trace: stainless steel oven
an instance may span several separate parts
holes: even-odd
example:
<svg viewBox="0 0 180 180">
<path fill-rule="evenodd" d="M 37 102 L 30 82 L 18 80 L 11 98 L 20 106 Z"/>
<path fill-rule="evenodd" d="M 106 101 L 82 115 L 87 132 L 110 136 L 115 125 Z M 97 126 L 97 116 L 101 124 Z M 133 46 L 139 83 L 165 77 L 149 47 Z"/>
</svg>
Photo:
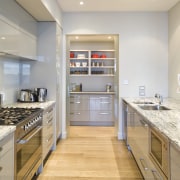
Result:
<svg viewBox="0 0 180 180">
<path fill-rule="evenodd" d="M 31 179 L 34 175 L 38 168 L 42 163 L 42 139 L 41 141 L 42 135 L 42 126 L 38 126 L 34 129 L 24 137 L 18 141 L 17 140 L 16 149 L 16 170 L 17 176 L 16 174 L 17 180 L 24 179 Z"/>
<path fill-rule="evenodd" d="M 149 133 L 149 138 L 150 136 L 149 143 L 149 154 L 151 158 L 155 165 L 157 165 L 165 175 L 168 179 L 169 175 L 169 142 L 167 137 L 166 137 L 162 134 L 153 128 L 150 128 Z"/>
</svg>

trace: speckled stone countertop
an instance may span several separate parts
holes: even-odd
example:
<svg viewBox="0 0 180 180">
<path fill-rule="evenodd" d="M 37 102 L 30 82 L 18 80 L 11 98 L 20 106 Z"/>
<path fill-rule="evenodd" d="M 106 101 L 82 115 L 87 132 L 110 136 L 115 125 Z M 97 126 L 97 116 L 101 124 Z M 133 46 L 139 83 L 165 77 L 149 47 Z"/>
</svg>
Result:
<svg viewBox="0 0 180 180">
<path fill-rule="evenodd" d="M 16 127 L 14 126 L 0 126 L 0 141 L 6 137 L 10 134 L 13 133 L 16 129 Z"/>
<path fill-rule="evenodd" d="M 27 103 L 25 102 L 21 103 L 23 102 L 18 102 L 16 103 L 7 105 L 6 107 L 17 107 L 28 108 L 32 108 L 30 107 L 35 108 L 40 108 L 45 109 L 49 107 L 50 106 L 55 105 L 55 101 L 47 101 L 45 102 L 37 102 Z"/>
<path fill-rule="evenodd" d="M 170 140 L 173 144 L 175 144 L 180 150 L 180 100 L 172 99 L 170 98 L 164 99 L 162 105 L 167 107 L 171 109 L 169 110 L 144 110 L 139 107 L 140 104 L 136 104 L 133 102 L 142 101 L 150 101 L 155 103 L 156 105 L 157 103 L 158 102 L 154 99 L 156 98 L 141 98 L 143 99 L 135 98 L 123 98 L 126 102 L 138 112 L 154 126 L 161 132 L 165 134 Z"/>
</svg>

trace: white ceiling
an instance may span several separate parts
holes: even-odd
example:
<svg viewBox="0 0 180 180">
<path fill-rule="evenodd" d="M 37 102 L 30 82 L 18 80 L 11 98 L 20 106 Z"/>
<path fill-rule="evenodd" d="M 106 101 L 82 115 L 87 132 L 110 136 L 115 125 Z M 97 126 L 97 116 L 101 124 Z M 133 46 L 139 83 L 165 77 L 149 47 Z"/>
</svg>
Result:
<svg viewBox="0 0 180 180">
<path fill-rule="evenodd" d="M 167 11 L 172 8 L 175 4 L 179 2 L 180 0 L 83 0 L 84 1 L 84 5 L 82 6 L 81 7 L 79 3 L 81 0 L 57 0 L 63 12 L 123 12 L 134 11 L 139 12 L 146 11 L 158 11 L 162 12 L 163 11 Z M 55 21 L 54 19 L 40 0 L 14 0 L 34 17 L 37 21 Z"/>
<path fill-rule="evenodd" d="M 60 5 L 61 9 L 65 12 L 115 12 L 126 11 L 151 11 L 167 11 L 173 7 L 179 0 L 57 0 Z M 84 1 L 84 5 L 82 6 L 78 5 L 80 1 Z"/>
</svg>

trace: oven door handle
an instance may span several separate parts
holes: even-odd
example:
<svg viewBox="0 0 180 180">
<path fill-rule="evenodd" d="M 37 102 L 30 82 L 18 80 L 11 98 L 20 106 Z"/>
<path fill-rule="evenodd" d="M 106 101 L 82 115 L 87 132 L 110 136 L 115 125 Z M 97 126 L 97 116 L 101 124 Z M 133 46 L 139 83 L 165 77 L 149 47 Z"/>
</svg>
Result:
<svg viewBox="0 0 180 180">
<path fill-rule="evenodd" d="M 30 138 L 31 140 L 33 136 L 39 132 L 42 128 L 42 126 L 37 126 L 35 130 L 34 130 L 30 133 L 31 135 L 24 139 L 22 139 L 16 143 L 20 144 L 25 144 L 29 142 L 30 140 Z"/>
</svg>

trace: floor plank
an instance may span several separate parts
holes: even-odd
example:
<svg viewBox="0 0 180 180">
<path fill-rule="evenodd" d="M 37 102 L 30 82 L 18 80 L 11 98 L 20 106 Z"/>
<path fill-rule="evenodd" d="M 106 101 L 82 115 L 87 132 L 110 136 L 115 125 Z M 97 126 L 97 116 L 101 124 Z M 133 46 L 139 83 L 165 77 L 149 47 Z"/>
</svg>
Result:
<svg viewBox="0 0 180 180">
<path fill-rule="evenodd" d="M 70 126 L 70 135 L 66 140 L 62 140 L 58 143 L 57 148 L 50 156 L 43 169 L 43 173 L 39 175 L 38 180 L 88 180 L 138 180 L 143 179 L 132 156 L 130 152 L 128 152 L 126 147 L 124 141 L 118 141 L 115 136 L 114 127 L 105 127 L 83 126 Z"/>
</svg>

